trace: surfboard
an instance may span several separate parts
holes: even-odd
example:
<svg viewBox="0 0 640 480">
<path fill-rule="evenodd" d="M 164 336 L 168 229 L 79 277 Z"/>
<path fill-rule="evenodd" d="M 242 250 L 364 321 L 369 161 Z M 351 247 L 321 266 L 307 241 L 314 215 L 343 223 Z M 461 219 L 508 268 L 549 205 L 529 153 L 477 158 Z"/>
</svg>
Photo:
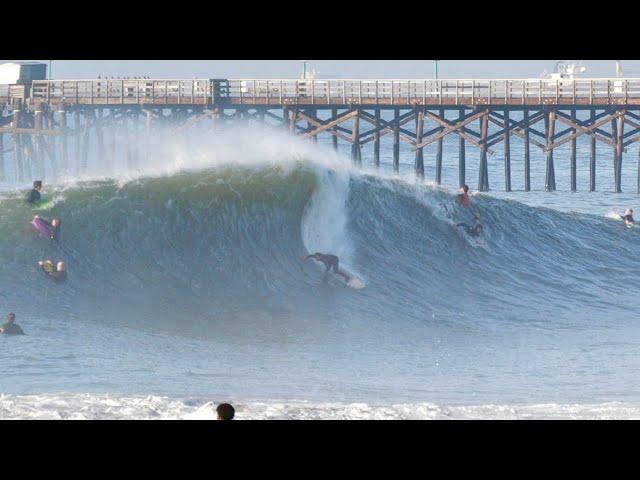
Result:
<svg viewBox="0 0 640 480">
<path fill-rule="evenodd" d="M 365 283 L 358 277 L 352 273 L 346 270 L 341 268 L 341 270 L 351 277 L 348 283 L 343 277 L 332 272 L 333 277 L 340 281 L 343 284 L 350 288 L 355 290 L 359 290 L 365 287 Z"/>
<path fill-rule="evenodd" d="M 53 207 L 55 203 L 54 200 L 50 199 L 51 200 L 41 200 L 41 201 L 34 204 L 33 210 L 47 210 Z"/>
<path fill-rule="evenodd" d="M 623 222 L 627 228 L 634 228 L 635 224 L 634 223 L 628 224 L 625 223 L 623 218 L 618 213 L 614 212 L 612 212 L 609 216 L 610 218 Z"/>
<path fill-rule="evenodd" d="M 51 237 L 51 232 L 48 226 L 43 222 L 41 218 L 35 218 L 30 222 L 38 232 L 47 237 Z"/>
</svg>

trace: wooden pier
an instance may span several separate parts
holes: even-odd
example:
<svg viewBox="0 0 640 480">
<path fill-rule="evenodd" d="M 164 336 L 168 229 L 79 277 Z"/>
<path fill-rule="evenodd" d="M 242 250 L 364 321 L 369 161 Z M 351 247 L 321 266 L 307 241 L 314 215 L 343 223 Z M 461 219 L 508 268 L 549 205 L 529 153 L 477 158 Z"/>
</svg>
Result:
<svg viewBox="0 0 640 480">
<path fill-rule="evenodd" d="M 424 148 L 435 149 L 435 182 L 440 184 L 442 179 L 444 136 L 458 136 L 458 184 L 466 184 L 466 147 L 479 148 L 478 191 L 489 191 L 488 156 L 495 154 L 493 147 L 501 143 L 504 160 L 504 190 L 511 191 L 512 171 L 511 136 L 517 136 L 523 144 L 524 184 L 525 192 L 531 189 L 531 147 L 544 153 L 545 168 L 544 185 L 549 192 L 556 189 L 554 153 L 559 146 L 569 144 L 570 190 L 577 191 L 577 139 L 582 136 L 589 137 L 589 191 L 596 190 L 597 145 L 612 149 L 614 190 L 621 193 L 623 155 L 629 146 L 640 140 L 640 79 L 622 78 L 587 79 L 395 80 L 194 79 L 135 79 L 39 80 L 27 85 L 0 85 L 0 104 L 5 112 L 0 118 L 0 181 L 6 180 L 7 162 L 12 161 L 16 182 L 49 175 L 53 177 L 68 169 L 72 158 L 80 171 L 86 169 L 90 141 L 95 143 L 101 162 L 107 164 L 112 161 L 115 147 L 114 131 L 123 132 L 128 165 L 134 169 L 139 154 L 132 140 L 141 138 L 147 142 L 154 125 L 170 125 L 176 135 L 206 120 L 213 123 L 247 121 L 273 122 L 292 133 L 315 140 L 321 135 L 331 136 L 334 148 L 342 141 L 350 145 L 353 164 L 363 164 L 362 147 L 373 142 L 373 166 L 380 166 L 380 145 L 385 135 L 393 143 L 393 170 L 400 172 L 400 142 L 407 143 L 415 154 L 414 170 L 418 179 L 425 177 Z M 640 159 L 638 163 L 637 190 L 640 194 Z"/>
</svg>

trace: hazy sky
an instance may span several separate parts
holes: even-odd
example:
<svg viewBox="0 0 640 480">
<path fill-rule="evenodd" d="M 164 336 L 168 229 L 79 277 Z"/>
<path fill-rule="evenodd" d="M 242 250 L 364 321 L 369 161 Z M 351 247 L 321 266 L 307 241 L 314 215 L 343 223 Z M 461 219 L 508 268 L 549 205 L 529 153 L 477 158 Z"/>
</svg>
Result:
<svg viewBox="0 0 640 480">
<path fill-rule="evenodd" d="M 302 71 L 302 60 L 92 60 L 53 60 L 52 78 L 94 78 L 99 75 L 106 76 L 146 76 L 158 78 L 239 78 L 243 77 L 258 78 L 287 78 L 298 77 Z M 308 60 L 309 69 L 315 69 L 319 78 L 434 78 L 434 60 Z M 441 78 L 538 78 L 543 71 L 553 72 L 557 60 L 440 60 L 438 70 Z M 587 60 L 582 63 L 588 69 L 581 76 L 598 77 L 615 77 L 615 60 Z M 622 61 L 624 76 L 640 77 L 640 61 Z M 36 60 L 44 62 L 49 60 Z"/>
</svg>

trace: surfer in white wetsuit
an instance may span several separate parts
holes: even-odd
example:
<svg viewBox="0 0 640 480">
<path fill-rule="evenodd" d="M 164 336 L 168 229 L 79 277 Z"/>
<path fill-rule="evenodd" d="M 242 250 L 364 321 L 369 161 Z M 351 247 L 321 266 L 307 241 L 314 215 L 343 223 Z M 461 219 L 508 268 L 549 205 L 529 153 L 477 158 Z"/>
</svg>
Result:
<svg viewBox="0 0 640 480">
<path fill-rule="evenodd" d="M 316 253 L 308 255 L 302 259 L 305 260 L 312 258 L 317 261 L 321 262 L 326 266 L 325 274 L 331 270 L 336 274 L 342 276 L 347 283 L 352 279 L 349 275 L 339 268 L 339 259 L 337 256 L 330 254 L 324 254 L 316 252 Z"/>
</svg>

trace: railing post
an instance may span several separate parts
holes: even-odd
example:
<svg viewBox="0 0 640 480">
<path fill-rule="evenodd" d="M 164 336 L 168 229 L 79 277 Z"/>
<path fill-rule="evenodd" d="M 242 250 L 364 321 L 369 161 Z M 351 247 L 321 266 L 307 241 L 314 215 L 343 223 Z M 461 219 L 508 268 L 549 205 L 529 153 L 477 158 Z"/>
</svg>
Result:
<svg viewBox="0 0 640 480">
<path fill-rule="evenodd" d="M 539 80 L 539 104 L 543 105 L 541 104 L 543 103 L 542 101 L 542 80 Z"/>
</svg>

